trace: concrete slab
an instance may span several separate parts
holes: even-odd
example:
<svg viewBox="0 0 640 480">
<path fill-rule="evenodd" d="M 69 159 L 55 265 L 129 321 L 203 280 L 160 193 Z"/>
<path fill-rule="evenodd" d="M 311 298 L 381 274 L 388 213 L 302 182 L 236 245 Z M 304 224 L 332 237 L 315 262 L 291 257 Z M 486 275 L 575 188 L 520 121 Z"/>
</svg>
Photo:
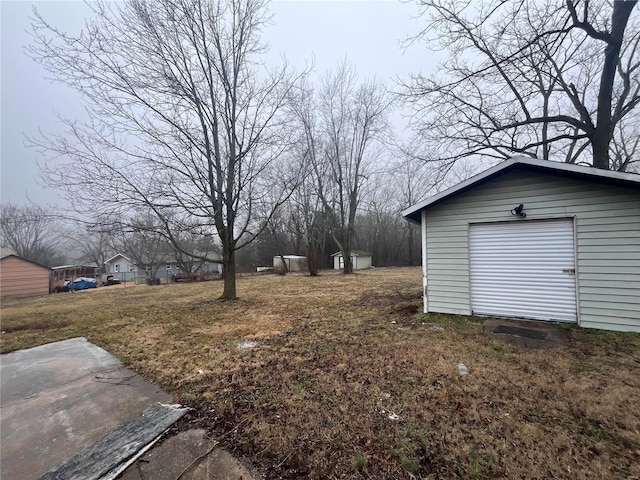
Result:
<svg viewBox="0 0 640 480">
<path fill-rule="evenodd" d="M 166 480 L 174 480 L 178 478 L 182 480 L 250 480 L 260 478 L 248 464 L 239 461 L 226 451 L 216 447 L 216 442 L 207 438 L 203 429 L 192 429 L 171 437 L 155 448 L 149 451 L 123 473 L 119 480 L 138 480 L 143 479 Z"/>
<path fill-rule="evenodd" d="M 187 413 L 189 409 L 181 406 L 156 403 L 117 429 L 108 434 L 100 440 L 41 476 L 39 480 L 80 479 L 91 480 L 114 480 L 141 455 L 154 445 L 169 428 Z"/>
<path fill-rule="evenodd" d="M 94 443 L 156 402 L 171 403 L 171 397 L 133 372 L 123 367 L 121 363 L 107 352 L 81 337 L 5 354 L 0 358 L 0 478 L 32 480 Z"/>
</svg>

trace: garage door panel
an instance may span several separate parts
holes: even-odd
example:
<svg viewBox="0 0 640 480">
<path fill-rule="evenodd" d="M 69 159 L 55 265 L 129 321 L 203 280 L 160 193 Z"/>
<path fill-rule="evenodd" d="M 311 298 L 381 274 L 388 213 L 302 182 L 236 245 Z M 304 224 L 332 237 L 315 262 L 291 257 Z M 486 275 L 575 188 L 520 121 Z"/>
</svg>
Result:
<svg viewBox="0 0 640 480">
<path fill-rule="evenodd" d="M 470 264 L 472 308 L 474 314 L 510 316 L 547 320 L 576 322 L 575 287 L 575 259 L 573 233 L 573 223 L 570 219 L 549 221 L 522 221 L 492 224 L 476 224 L 470 226 Z"/>
</svg>

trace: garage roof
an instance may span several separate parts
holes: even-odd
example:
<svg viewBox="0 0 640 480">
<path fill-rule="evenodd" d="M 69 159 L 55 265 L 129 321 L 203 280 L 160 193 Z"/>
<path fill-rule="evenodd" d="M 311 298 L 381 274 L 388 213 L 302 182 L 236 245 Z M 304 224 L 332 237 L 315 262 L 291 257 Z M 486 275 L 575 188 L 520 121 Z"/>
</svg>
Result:
<svg viewBox="0 0 640 480">
<path fill-rule="evenodd" d="M 6 247 L 0 247 L 0 260 L 4 260 L 5 258 L 14 257 L 21 260 L 25 261 L 40 267 L 50 270 L 50 267 L 42 264 L 17 255 L 14 251 Z"/>
<path fill-rule="evenodd" d="M 507 160 L 456 185 L 422 201 L 402 211 L 402 215 L 408 220 L 419 224 L 421 219 L 421 211 L 435 206 L 456 195 L 483 183 L 507 171 L 519 169 L 539 172 L 596 182 L 640 189 L 640 175 L 631 173 L 606 170 L 590 167 L 519 156 Z"/>
</svg>

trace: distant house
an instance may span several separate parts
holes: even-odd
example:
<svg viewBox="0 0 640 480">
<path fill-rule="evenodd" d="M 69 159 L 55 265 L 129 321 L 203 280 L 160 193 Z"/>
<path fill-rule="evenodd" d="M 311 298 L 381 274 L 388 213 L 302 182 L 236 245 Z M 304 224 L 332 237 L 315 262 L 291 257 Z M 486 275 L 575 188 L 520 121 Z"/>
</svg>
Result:
<svg viewBox="0 0 640 480">
<path fill-rule="evenodd" d="M 308 268 L 307 258 L 305 256 L 291 255 L 285 255 L 281 256 L 273 256 L 273 266 L 275 271 L 283 271 L 283 259 L 286 266 L 287 271 L 292 272 L 302 271 L 306 271 Z"/>
<path fill-rule="evenodd" d="M 117 254 L 105 261 L 105 269 L 107 275 L 112 275 L 116 278 L 123 281 L 132 281 L 136 277 L 145 275 L 144 269 L 141 270 L 133 261 L 123 254 Z"/>
<path fill-rule="evenodd" d="M 514 157 L 403 211 L 406 219 L 421 225 L 424 311 L 467 315 L 498 316 L 575 323 L 581 327 L 640 332 L 640 175 L 521 157 Z"/>
<path fill-rule="evenodd" d="M 151 272 L 154 271 L 156 279 L 168 279 L 172 276 L 183 271 L 179 266 L 180 262 L 173 257 L 156 260 L 153 264 L 145 264 L 139 265 L 123 254 L 116 254 L 105 262 L 106 275 L 111 275 L 123 281 L 132 281 L 137 277 L 149 277 Z M 206 262 L 198 260 L 194 260 L 192 269 L 198 273 L 204 275 L 217 274 L 222 272 L 222 265 L 218 263 Z M 220 256 L 212 253 L 208 256 L 215 259 Z"/>
<path fill-rule="evenodd" d="M 353 270 L 366 269 L 372 267 L 372 257 L 371 253 L 365 251 L 359 250 L 352 250 L 351 253 L 351 259 Z M 337 252 L 332 255 L 334 268 L 336 270 L 340 270 L 344 269 L 344 257 L 342 252 Z"/>
<path fill-rule="evenodd" d="M 200 256 L 216 260 L 215 262 L 208 262 L 195 258 L 191 258 L 185 255 L 184 258 L 188 261 L 183 263 L 191 264 L 191 271 L 204 275 L 221 274 L 223 266 L 222 261 L 223 259 L 221 255 L 214 252 L 203 252 L 195 251 L 194 254 Z M 181 263 L 174 259 L 174 263 L 177 267 Z"/>
<path fill-rule="evenodd" d="M 194 273 L 203 276 L 222 274 L 222 256 L 213 252 L 193 252 L 196 255 L 220 261 L 210 262 L 191 257 L 185 254 L 173 256 L 164 260 L 154 265 L 148 265 L 145 267 L 157 267 L 156 271 L 156 275 L 159 279 L 167 275 L 167 278 L 179 273 Z"/>
<path fill-rule="evenodd" d="M 199 272 L 205 275 L 214 274 L 221 274 L 223 269 L 222 263 L 203 262 L 199 269 Z M 216 258 L 216 255 L 212 256 Z M 222 259 L 220 256 L 220 262 Z"/>
<path fill-rule="evenodd" d="M 22 297 L 48 295 L 50 290 L 50 279 L 51 269 L 43 265 L 28 260 L 16 255 L 8 250 L 2 249 L 0 256 L 0 297 Z"/>
</svg>

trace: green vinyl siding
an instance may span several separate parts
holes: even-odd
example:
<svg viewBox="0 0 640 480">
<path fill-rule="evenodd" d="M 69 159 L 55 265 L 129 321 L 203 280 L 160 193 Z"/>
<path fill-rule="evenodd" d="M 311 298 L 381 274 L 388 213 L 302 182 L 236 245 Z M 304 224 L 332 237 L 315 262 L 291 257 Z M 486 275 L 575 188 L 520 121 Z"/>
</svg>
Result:
<svg viewBox="0 0 640 480">
<path fill-rule="evenodd" d="M 429 311 L 443 313 L 470 314 L 469 300 L 468 228 L 466 223 L 458 220 L 453 222 L 448 217 L 436 216 L 432 219 L 429 211 L 427 218 L 427 290 Z"/>
<path fill-rule="evenodd" d="M 516 169 L 503 173 L 454 196 L 439 204 L 428 208 L 426 212 L 426 288 L 428 311 L 471 315 L 469 269 L 469 225 L 475 223 L 502 222 L 523 222 L 535 220 L 570 218 L 574 219 L 576 250 L 576 283 L 579 324 L 585 327 L 640 331 L 640 190 L 548 174 Z M 527 218 L 514 217 L 509 211 L 521 203 Z"/>
</svg>

